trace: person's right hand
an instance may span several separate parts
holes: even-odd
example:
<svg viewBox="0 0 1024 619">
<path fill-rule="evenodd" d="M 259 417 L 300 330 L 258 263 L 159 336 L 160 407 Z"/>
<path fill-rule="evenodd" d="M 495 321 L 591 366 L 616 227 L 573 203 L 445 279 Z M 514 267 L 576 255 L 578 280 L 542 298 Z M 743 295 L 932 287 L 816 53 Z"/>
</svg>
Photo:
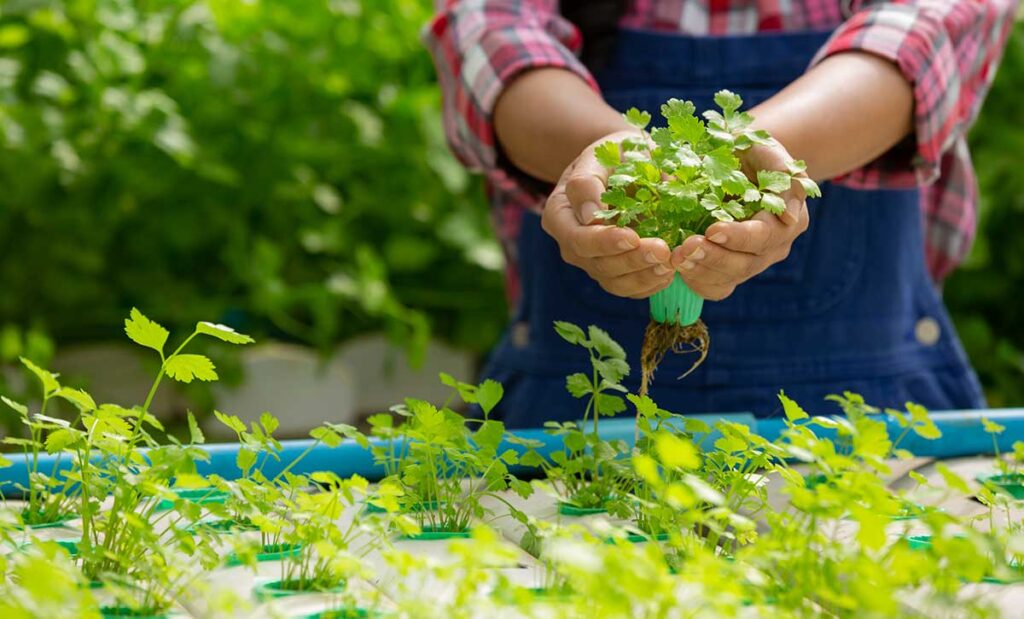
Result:
<svg viewBox="0 0 1024 619">
<path fill-rule="evenodd" d="M 595 213 L 606 208 L 601 201 L 610 171 L 598 162 L 595 156 L 595 147 L 606 141 L 620 141 L 637 135 L 636 130 L 617 132 L 604 137 L 590 145 L 566 168 L 545 205 L 542 214 L 542 228 L 559 243 L 563 260 L 584 270 L 608 292 L 618 296 L 640 299 L 648 297 L 669 285 L 675 272 L 671 265 L 671 252 L 664 240 L 653 238 L 641 238 L 631 229 L 602 224 L 593 217 Z"/>
</svg>

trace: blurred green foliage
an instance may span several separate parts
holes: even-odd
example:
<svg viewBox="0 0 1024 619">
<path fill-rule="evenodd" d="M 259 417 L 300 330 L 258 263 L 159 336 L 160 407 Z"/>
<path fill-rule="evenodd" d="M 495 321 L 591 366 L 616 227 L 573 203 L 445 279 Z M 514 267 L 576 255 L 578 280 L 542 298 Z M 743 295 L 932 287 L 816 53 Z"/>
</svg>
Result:
<svg viewBox="0 0 1024 619">
<path fill-rule="evenodd" d="M 981 191 L 981 219 L 977 242 L 966 264 L 953 274 L 946 285 L 945 297 L 970 357 L 979 373 L 992 406 L 1024 406 L 1024 299 L 1024 166 L 1024 108 L 1019 101 L 1024 89 L 1024 22 L 1018 20 L 994 84 L 970 138 Z"/>
<path fill-rule="evenodd" d="M 431 332 L 460 346 L 482 352 L 494 341 L 505 320 L 501 252 L 491 233 L 479 187 L 452 158 L 444 144 L 434 72 L 418 34 L 431 15 L 430 0 L 6 0 L 0 4 L 0 242 L 0 324 L 41 325 L 59 340 L 115 337 L 126 308 L 137 304 L 163 323 L 179 325 L 216 317 L 257 334 L 290 338 L 325 349 L 362 332 L 385 329 L 416 358 Z"/>
</svg>

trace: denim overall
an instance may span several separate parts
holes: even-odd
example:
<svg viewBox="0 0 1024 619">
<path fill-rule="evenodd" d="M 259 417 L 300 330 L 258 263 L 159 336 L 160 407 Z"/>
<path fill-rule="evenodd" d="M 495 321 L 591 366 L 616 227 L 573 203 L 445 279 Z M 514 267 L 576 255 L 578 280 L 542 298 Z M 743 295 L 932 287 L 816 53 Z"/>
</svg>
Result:
<svg viewBox="0 0 1024 619">
<path fill-rule="evenodd" d="M 710 354 L 704 364 L 686 378 L 677 380 L 693 363 L 693 355 L 667 355 L 657 371 L 649 394 L 661 407 L 679 414 L 747 412 L 763 418 L 782 414 L 777 394 L 781 390 L 815 414 L 839 412 L 836 405 L 823 401 L 827 395 L 851 390 L 877 406 L 901 407 L 910 400 L 936 410 L 984 407 L 982 392 L 924 264 L 922 221 L 918 190 L 854 190 L 824 182 L 821 199 L 809 201 L 810 228 L 794 242 L 790 256 L 739 287 L 723 302 L 705 302 L 703 317 L 711 336 Z M 555 319 L 602 327 L 625 348 L 632 371 L 624 385 L 635 393 L 639 385 L 639 351 L 649 316 L 648 301 L 619 298 L 603 291 L 585 272 L 562 261 L 556 242 L 541 229 L 539 215 L 524 213 L 517 245 L 522 291 L 513 322 L 483 372 L 504 384 L 506 396 L 494 415 L 511 427 L 541 426 L 545 421 L 581 419 L 585 402 L 571 397 L 565 389 L 565 376 L 576 371 L 590 372 L 587 352 L 562 340 L 553 329 Z M 623 30 L 614 60 L 596 76 L 608 103 L 623 111 L 632 105 L 655 114 L 669 97 L 692 100 L 700 111 L 713 108 L 712 94 L 725 87 L 743 96 L 745 109 L 761 102 L 801 75 L 829 33 L 806 33 L 719 37 L 696 37 Z"/>
</svg>

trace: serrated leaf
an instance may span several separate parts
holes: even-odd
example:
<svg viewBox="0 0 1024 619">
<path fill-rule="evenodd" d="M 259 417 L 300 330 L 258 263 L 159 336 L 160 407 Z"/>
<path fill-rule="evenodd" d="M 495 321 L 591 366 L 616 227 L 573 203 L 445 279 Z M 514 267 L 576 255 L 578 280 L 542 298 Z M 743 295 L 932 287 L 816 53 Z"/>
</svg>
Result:
<svg viewBox="0 0 1024 619">
<path fill-rule="evenodd" d="M 92 397 L 85 391 L 68 387 L 62 387 L 55 392 L 55 396 L 65 400 L 75 406 L 81 412 L 89 412 L 96 409 L 96 405 Z"/>
<path fill-rule="evenodd" d="M 243 473 L 247 473 L 256 463 L 257 459 L 257 453 L 246 447 L 241 447 L 238 451 L 236 457 L 236 465 Z"/>
<path fill-rule="evenodd" d="M 596 396 L 594 405 L 597 412 L 600 416 L 613 416 L 626 410 L 626 404 L 622 397 L 614 395 L 601 393 Z"/>
<path fill-rule="evenodd" d="M 185 383 L 190 383 L 194 380 L 207 381 L 216 381 L 218 377 L 213 362 L 206 356 L 195 354 L 178 354 L 168 359 L 164 366 L 165 373 L 173 379 Z"/>
<path fill-rule="evenodd" d="M 45 444 L 46 451 L 51 454 L 54 454 L 64 450 L 76 441 L 78 437 L 74 432 L 66 428 L 63 428 L 50 432 L 46 439 Z"/>
<path fill-rule="evenodd" d="M 610 336 L 607 332 L 594 325 L 589 325 L 588 332 L 590 342 L 598 353 L 603 357 L 625 360 L 626 354 L 623 348 L 616 342 Z"/>
<path fill-rule="evenodd" d="M 767 191 L 775 193 L 782 193 L 789 190 L 792 182 L 791 175 L 785 172 L 770 170 L 758 170 L 757 177 L 758 186 L 761 191 Z"/>
<path fill-rule="evenodd" d="M 237 332 L 230 327 L 224 325 L 207 322 L 199 322 L 195 330 L 199 333 L 213 337 L 227 343 L 235 344 L 239 345 L 253 343 L 254 341 L 250 336 Z"/>
<path fill-rule="evenodd" d="M 341 436 L 333 430 L 324 426 L 319 426 L 314 428 L 310 432 L 310 437 L 320 441 L 330 448 L 334 448 L 341 444 L 342 440 Z"/>
<path fill-rule="evenodd" d="M 27 417 L 29 412 L 26 406 L 9 398 L 5 396 L 0 396 L 0 400 L 9 407 L 23 417 Z"/>
<path fill-rule="evenodd" d="M 999 434 L 1005 431 L 1006 427 L 990 420 L 985 416 L 981 417 L 981 422 L 983 426 L 984 432 L 991 434 Z"/>
<path fill-rule="evenodd" d="M 203 444 L 205 441 L 205 437 L 194 415 L 191 411 L 187 411 L 187 420 L 190 436 L 190 444 Z"/>
<path fill-rule="evenodd" d="M 566 383 L 566 388 L 573 397 L 580 398 L 592 392 L 593 386 L 590 380 L 585 374 L 580 373 L 576 373 L 571 375 L 567 376 Z"/>
<path fill-rule="evenodd" d="M 671 468 L 697 469 L 700 465 L 700 456 L 695 446 L 689 441 L 669 433 L 659 433 L 655 438 L 655 452 L 662 463 Z"/>
<path fill-rule="evenodd" d="M 61 387 L 57 380 L 56 375 L 38 366 L 30 360 L 23 357 L 19 357 L 20 363 L 34 375 L 35 375 L 42 384 L 44 396 L 48 397 Z"/>
<path fill-rule="evenodd" d="M 761 208 L 766 211 L 775 215 L 780 215 L 786 211 L 786 204 L 783 198 L 775 194 L 764 193 L 760 203 Z"/>
<path fill-rule="evenodd" d="M 131 340 L 140 345 L 157 351 L 162 354 L 164 346 L 169 335 L 168 331 L 160 325 L 144 316 L 138 309 L 132 308 L 129 318 L 125 320 L 125 333 Z"/>
<path fill-rule="evenodd" d="M 787 171 L 792 175 L 795 175 L 806 172 L 807 167 L 805 161 L 801 160 L 790 160 L 786 162 Z"/>
<path fill-rule="evenodd" d="M 487 379 L 477 387 L 476 394 L 477 403 L 481 408 L 485 415 L 490 413 L 493 409 L 500 401 L 504 395 L 503 387 L 500 383 L 492 379 Z"/>
<path fill-rule="evenodd" d="M 742 98 L 738 95 L 728 90 L 723 89 L 717 92 L 714 96 L 714 101 L 723 111 L 726 117 L 730 116 L 742 106 Z"/>
<path fill-rule="evenodd" d="M 595 157 L 600 164 L 608 168 L 613 168 L 617 166 L 621 163 L 621 155 L 620 146 L 617 142 L 611 141 L 607 141 L 598 145 L 595 149 Z"/>
<path fill-rule="evenodd" d="M 216 410 L 212 411 L 216 419 L 224 425 L 237 433 L 241 433 L 246 431 L 246 425 L 237 416 L 226 414 Z"/>
<path fill-rule="evenodd" d="M 809 415 L 804 411 L 800 405 L 791 399 L 782 392 L 777 396 L 783 405 L 784 412 L 787 418 L 790 422 L 794 422 L 800 420 L 809 418 Z"/>
<path fill-rule="evenodd" d="M 587 342 L 585 334 L 581 328 L 574 324 L 562 321 L 555 321 L 554 324 L 555 331 L 565 340 L 572 344 L 584 344 Z"/>
<path fill-rule="evenodd" d="M 796 176 L 792 179 L 800 184 L 807 198 L 821 198 L 821 191 L 816 182 L 809 178 L 802 176 Z"/>
<path fill-rule="evenodd" d="M 278 419 L 265 410 L 260 416 L 259 422 L 267 436 L 271 436 L 275 430 L 279 427 L 279 423 Z"/>
<path fill-rule="evenodd" d="M 727 146 L 721 146 L 707 153 L 702 158 L 702 166 L 710 181 L 715 185 L 719 185 L 731 176 L 734 171 L 738 170 L 740 165 L 739 161 L 732 153 L 731 149 Z"/>
<path fill-rule="evenodd" d="M 610 358 L 602 360 L 594 360 L 593 365 L 601 378 L 611 383 L 620 383 L 629 373 L 629 367 L 627 363 L 621 359 Z"/>
<path fill-rule="evenodd" d="M 624 116 L 625 120 L 631 125 L 641 130 L 645 129 L 651 121 L 651 116 L 648 112 L 639 110 L 635 107 L 628 109 Z"/>
</svg>

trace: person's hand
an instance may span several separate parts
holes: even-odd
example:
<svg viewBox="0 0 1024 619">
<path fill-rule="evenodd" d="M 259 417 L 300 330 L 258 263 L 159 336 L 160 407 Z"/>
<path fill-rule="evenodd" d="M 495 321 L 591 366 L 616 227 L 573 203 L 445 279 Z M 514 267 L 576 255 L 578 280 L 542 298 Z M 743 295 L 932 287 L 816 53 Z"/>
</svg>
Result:
<svg viewBox="0 0 1024 619">
<path fill-rule="evenodd" d="M 591 144 L 580 155 L 563 173 L 543 209 L 542 228 L 558 242 L 563 260 L 584 270 L 608 292 L 618 296 L 642 299 L 668 286 L 674 275 L 669 247 L 663 240 L 650 238 L 641 239 L 632 229 L 601 224 L 594 217 L 595 212 L 606 208 L 601 201 L 601 194 L 605 191 L 609 170 L 597 161 L 594 151 L 596 146 L 606 141 L 618 141 L 637 136 L 636 130 L 613 133 Z"/>
<path fill-rule="evenodd" d="M 795 181 L 788 192 L 781 194 L 786 203 L 786 211 L 779 216 L 761 211 L 749 220 L 738 222 L 717 222 L 708 227 L 705 236 L 693 235 L 672 252 L 672 266 L 678 270 L 689 287 L 703 298 L 715 301 L 729 297 L 738 285 L 788 257 L 793 241 L 808 228 L 809 218 L 804 191 Z M 786 163 L 793 159 L 782 145 L 776 142 L 770 146 L 755 146 L 739 154 L 745 173 L 754 179 L 757 170 L 786 170 Z"/>
</svg>

